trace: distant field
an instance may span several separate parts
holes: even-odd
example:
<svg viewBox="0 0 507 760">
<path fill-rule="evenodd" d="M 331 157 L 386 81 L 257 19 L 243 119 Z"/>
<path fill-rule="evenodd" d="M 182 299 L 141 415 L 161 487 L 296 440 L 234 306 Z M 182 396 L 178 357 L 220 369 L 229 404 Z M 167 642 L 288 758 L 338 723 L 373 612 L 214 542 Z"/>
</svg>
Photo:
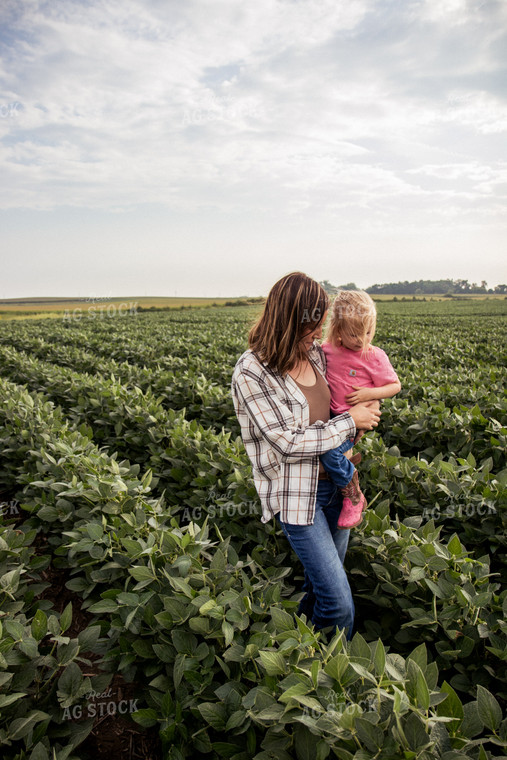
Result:
<svg viewBox="0 0 507 760">
<path fill-rule="evenodd" d="M 166 297 L 125 297 L 97 298 L 71 298 L 59 297 L 7 299 L 0 299 L 0 319 L 53 317 L 58 316 L 67 311 L 73 314 L 75 309 L 81 309 L 83 315 L 88 312 L 95 313 L 106 311 L 108 306 L 118 308 L 123 304 L 125 309 L 175 309 L 186 307 L 222 306 L 228 303 L 245 300 L 234 298 Z"/>
<path fill-rule="evenodd" d="M 125 311 L 153 309 L 177 309 L 193 307 L 223 306 L 227 304 L 259 300 L 247 297 L 235 298 L 164 297 L 145 297 L 125 296 L 106 298 L 79 298 L 51 297 L 7 299 L 0 299 L 0 320 L 26 318 L 47 318 L 58 317 L 67 312 L 73 315 L 81 313 L 84 317 L 87 313 L 96 315 L 102 312 L 106 313 L 109 306 L 110 313 L 121 308 Z M 439 294 L 432 295 L 410 294 L 401 295 L 375 294 L 373 297 L 375 301 L 400 302 L 424 301 L 429 302 L 441 301 L 454 303 L 472 301 L 505 300 L 506 296 L 493 294 L 460 296 L 456 298 L 449 298 Z"/>
</svg>

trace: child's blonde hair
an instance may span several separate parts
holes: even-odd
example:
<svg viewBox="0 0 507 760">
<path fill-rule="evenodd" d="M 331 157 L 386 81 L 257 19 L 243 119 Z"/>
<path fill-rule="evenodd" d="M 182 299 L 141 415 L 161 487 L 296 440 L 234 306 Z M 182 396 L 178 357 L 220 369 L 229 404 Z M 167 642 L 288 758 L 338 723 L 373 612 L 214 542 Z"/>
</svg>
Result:
<svg viewBox="0 0 507 760">
<path fill-rule="evenodd" d="M 370 340 L 367 336 L 367 332 L 371 332 L 371 338 L 373 338 L 376 326 L 376 307 L 371 297 L 365 291 L 343 290 L 337 294 L 332 306 L 330 322 L 327 335 L 328 341 L 335 346 L 341 345 L 341 336 L 354 338 L 361 342 L 365 351 Z"/>
</svg>

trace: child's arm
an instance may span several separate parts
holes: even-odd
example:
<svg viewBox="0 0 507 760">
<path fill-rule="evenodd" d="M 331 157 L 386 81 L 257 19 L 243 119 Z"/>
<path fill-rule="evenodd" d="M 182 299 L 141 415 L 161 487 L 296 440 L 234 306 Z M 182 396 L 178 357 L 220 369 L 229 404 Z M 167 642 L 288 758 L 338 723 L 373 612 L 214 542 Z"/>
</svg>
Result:
<svg viewBox="0 0 507 760">
<path fill-rule="evenodd" d="M 401 385 L 399 381 L 372 388 L 353 386 L 354 391 L 346 396 L 346 400 L 347 404 L 353 405 L 367 401 L 374 400 L 381 400 L 385 398 L 391 397 L 398 393 L 401 389 Z"/>
</svg>

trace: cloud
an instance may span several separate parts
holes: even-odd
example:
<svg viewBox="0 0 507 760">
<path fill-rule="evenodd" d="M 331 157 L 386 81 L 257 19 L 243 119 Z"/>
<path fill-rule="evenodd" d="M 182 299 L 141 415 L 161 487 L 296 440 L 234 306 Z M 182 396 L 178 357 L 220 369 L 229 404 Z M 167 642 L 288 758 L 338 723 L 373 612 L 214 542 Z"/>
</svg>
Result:
<svg viewBox="0 0 507 760">
<path fill-rule="evenodd" d="M 487 154 L 486 137 L 501 137 L 507 128 L 507 108 L 501 71 L 505 4 L 476 0 L 409 0 L 404 4 L 366 0 L 307 0 L 262 0 L 255 4 L 226 0 L 177 2 L 30 0 L 2 4 L 6 55 L 0 71 L 5 101 L 0 104 L 0 168 L 3 178 L 0 207 L 48 209 L 66 206 L 117 210 L 148 203 L 161 203 L 174 210 L 214 206 L 219 213 L 255 210 L 276 215 L 343 214 L 356 221 L 363 212 L 391 222 L 406 210 L 412 218 L 441 214 L 444 200 L 468 216 L 473 198 L 481 201 L 475 213 L 492 216 L 503 193 L 504 163 Z M 458 167 L 473 167 L 468 174 Z"/>
</svg>

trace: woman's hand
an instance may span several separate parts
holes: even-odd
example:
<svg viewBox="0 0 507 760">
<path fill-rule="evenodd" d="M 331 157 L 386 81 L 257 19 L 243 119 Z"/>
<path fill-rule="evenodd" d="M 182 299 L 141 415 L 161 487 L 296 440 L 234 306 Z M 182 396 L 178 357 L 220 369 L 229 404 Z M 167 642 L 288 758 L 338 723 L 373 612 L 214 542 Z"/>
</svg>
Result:
<svg viewBox="0 0 507 760">
<path fill-rule="evenodd" d="M 348 411 L 355 423 L 356 429 L 370 430 L 377 426 L 380 419 L 381 413 L 375 406 L 368 406 L 364 404 L 358 404 L 351 407 Z"/>
</svg>

